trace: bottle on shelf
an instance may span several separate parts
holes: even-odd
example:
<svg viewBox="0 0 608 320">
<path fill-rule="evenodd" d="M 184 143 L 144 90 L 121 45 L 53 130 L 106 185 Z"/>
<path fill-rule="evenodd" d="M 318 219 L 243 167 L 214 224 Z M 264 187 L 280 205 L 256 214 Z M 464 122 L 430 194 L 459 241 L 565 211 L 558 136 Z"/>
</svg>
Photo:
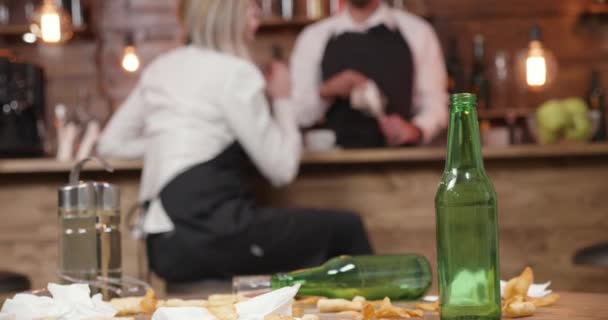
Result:
<svg viewBox="0 0 608 320">
<path fill-rule="evenodd" d="M 598 70 L 592 70 L 590 87 L 587 96 L 587 102 L 592 110 L 598 110 L 600 114 L 600 121 L 599 128 L 596 134 L 593 138 L 593 141 L 608 141 L 608 128 L 606 107 L 606 96 L 605 92 L 602 87 L 601 80 L 601 76 Z"/>
<path fill-rule="evenodd" d="M 473 47 L 473 62 L 470 81 L 469 91 L 477 96 L 477 106 L 482 110 L 490 108 L 490 87 L 486 72 L 485 53 L 485 40 L 484 35 L 478 34 L 474 36 Z"/>
<path fill-rule="evenodd" d="M 477 116 L 475 95 L 467 93 L 451 95 L 451 106 L 448 133 L 448 149 L 445 169 L 435 198 L 437 233 L 438 281 L 440 297 L 440 316 L 441 320 L 470 319 L 499 320 L 501 316 L 501 300 L 499 279 L 498 234 L 496 206 L 496 194 L 492 184 L 485 171 L 481 154 L 479 126 Z"/>
<path fill-rule="evenodd" d="M 446 59 L 446 65 L 448 76 L 448 93 L 454 93 L 463 92 L 465 84 L 464 78 L 465 78 L 463 65 L 459 50 L 459 44 L 456 38 L 451 38 L 449 42 L 447 58 Z"/>
<path fill-rule="evenodd" d="M 299 295 L 320 296 L 335 298 L 351 299 L 357 296 L 362 296 L 370 300 L 382 299 L 388 297 L 394 300 L 413 300 L 421 298 L 430 288 L 432 281 L 432 274 L 429 262 L 424 257 L 413 254 L 406 254 L 402 255 L 366 256 L 342 256 L 331 259 L 322 266 L 269 276 L 250 276 L 234 277 L 233 282 L 234 293 L 245 294 L 253 292 L 261 292 L 273 289 L 300 284 Z"/>
</svg>

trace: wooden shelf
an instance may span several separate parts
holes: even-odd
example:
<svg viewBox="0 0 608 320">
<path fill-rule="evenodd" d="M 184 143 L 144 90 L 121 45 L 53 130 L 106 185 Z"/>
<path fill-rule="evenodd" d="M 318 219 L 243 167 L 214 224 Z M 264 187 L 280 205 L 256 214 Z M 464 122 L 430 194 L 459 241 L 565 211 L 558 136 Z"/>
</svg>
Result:
<svg viewBox="0 0 608 320">
<path fill-rule="evenodd" d="M 261 28 L 266 29 L 284 28 L 291 29 L 289 28 L 298 29 L 302 28 L 319 21 L 323 18 L 315 18 L 313 19 L 305 17 L 297 17 L 288 20 L 276 17 L 278 18 L 267 18 L 262 21 Z"/>
<path fill-rule="evenodd" d="M 498 120 L 505 119 L 509 117 L 513 117 L 518 119 L 520 118 L 524 118 L 531 114 L 535 112 L 535 109 L 527 108 L 519 108 L 517 109 L 505 109 L 483 110 L 478 110 L 478 118 L 485 120 Z"/>
<path fill-rule="evenodd" d="M 26 33 L 30 32 L 30 24 L 10 24 L 8 25 L 4 25 L 0 26 L 0 36 L 20 36 Z M 87 29 L 86 25 L 81 27 L 77 27 L 73 29 L 75 34 L 86 33 Z"/>
</svg>

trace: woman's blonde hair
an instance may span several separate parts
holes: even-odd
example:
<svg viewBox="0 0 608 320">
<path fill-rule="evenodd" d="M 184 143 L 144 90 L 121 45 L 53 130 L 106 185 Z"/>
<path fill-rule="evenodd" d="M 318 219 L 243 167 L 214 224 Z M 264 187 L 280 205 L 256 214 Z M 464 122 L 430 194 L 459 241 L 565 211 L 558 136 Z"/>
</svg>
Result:
<svg viewBox="0 0 608 320">
<path fill-rule="evenodd" d="M 179 17 L 190 43 L 202 47 L 209 49 L 232 54 L 245 58 L 249 58 L 249 51 L 245 41 L 245 32 L 247 21 L 247 13 L 250 0 L 180 0 Z"/>
</svg>

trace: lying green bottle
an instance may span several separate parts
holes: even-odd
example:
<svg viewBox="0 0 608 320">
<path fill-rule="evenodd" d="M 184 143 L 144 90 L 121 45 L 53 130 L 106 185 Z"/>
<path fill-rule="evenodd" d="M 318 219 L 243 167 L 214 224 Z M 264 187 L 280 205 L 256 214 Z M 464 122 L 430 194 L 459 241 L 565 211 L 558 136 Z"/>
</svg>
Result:
<svg viewBox="0 0 608 320">
<path fill-rule="evenodd" d="M 376 300 L 388 297 L 394 300 L 416 300 L 425 295 L 432 283 L 432 274 L 430 264 L 424 257 L 412 254 L 404 255 L 364 256 L 342 256 L 331 259 L 322 266 L 269 276 L 238 277 L 234 278 L 234 287 L 236 292 L 262 290 L 270 288 L 275 289 L 300 284 L 299 295 L 351 299 L 356 296 L 362 296 L 369 300 Z"/>
</svg>

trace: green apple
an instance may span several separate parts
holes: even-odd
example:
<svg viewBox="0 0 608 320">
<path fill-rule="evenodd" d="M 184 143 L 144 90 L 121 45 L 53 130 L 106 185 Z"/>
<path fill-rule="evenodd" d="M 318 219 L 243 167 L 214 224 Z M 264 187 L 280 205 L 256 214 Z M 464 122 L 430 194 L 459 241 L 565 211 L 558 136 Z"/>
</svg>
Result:
<svg viewBox="0 0 608 320">
<path fill-rule="evenodd" d="M 542 144 L 554 144 L 558 142 L 559 140 L 559 131 L 553 131 L 545 128 L 541 126 L 542 127 L 538 127 L 537 136 L 538 134 L 538 142 Z"/>
<path fill-rule="evenodd" d="M 574 116 L 572 121 L 573 125 L 566 128 L 565 131 L 565 139 L 572 141 L 583 141 L 588 140 L 592 131 L 592 124 L 588 117 L 586 113 L 585 114 L 579 115 Z"/>
<path fill-rule="evenodd" d="M 537 121 L 539 126 L 552 132 L 556 132 L 565 127 L 569 124 L 570 119 L 567 112 L 566 112 L 559 100 L 549 100 L 540 106 L 537 111 Z"/>
<path fill-rule="evenodd" d="M 586 119 L 588 108 L 588 107 L 586 103 L 583 99 L 576 97 L 571 97 L 573 98 L 568 98 L 561 101 L 563 107 L 565 111 L 569 113 L 572 116 L 580 115 L 584 115 Z"/>
</svg>

